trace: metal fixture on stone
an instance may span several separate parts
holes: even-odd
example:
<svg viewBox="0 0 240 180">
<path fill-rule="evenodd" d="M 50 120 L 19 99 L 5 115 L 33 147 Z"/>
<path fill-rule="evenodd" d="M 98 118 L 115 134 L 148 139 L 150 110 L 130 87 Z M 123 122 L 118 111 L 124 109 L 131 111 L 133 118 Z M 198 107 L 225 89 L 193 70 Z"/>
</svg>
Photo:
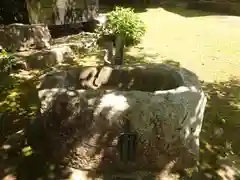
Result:
<svg viewBox="0 0 240 180">
<path fill-rule="evenodd" d="M 137 143 L 137 135 L 135 132 L 131 132 L 131 126 L 130 121 L 126 121 L 126 122 L 124 125 L 124 132 L 121 133 L 118 139 L 118 149 L 121 161 L 127 163 L 127 162 L 131 162 L 135 161 L 136 157 Z"/>
</svg>

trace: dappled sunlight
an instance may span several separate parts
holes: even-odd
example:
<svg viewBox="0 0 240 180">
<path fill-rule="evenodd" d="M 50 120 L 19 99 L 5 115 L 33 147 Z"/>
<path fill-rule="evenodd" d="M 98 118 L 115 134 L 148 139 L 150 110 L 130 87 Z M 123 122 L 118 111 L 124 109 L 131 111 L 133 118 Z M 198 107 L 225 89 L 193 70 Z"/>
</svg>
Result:
<svg viewBox="0 0 240 180">
<path fill-rule="evenodd" d="M 1 120 L 0 118 L 1 124 L 1 135 L 0 142 L 3 142 L 8 136 L 17 131 L 23 129 L 28 121 L 35 117 L 36 112 L 40 104 L 39 103 L 36 98 L 36 89 L 33 81 L 20 78 L 13 76 L 5 75 L 1 75 L 1 81 L 0 86 L 2 91 L 0 91 L 0 108 Z"/>
<path fill-rule="evenodd" d="M 210 83 L 204 82 L 203 87 L 205 91 L 208 95 L 208 105 L 205 114 L 204 122 L 202 131 L 201 136 L 200 165 L 200 169 L 203 177 L 208 178 L 223 178 L 227 172 L 230 177 L 232 173 L 236 176 L 240 174 L 236 170 L 239 165 L 240 159 L 240 148 L 238 140 L 239 133 L 240 127 L 239 125 L 240 109 L 235 105 L 240 103 L 239 99 L 240 89 L 240 82 L 238 78 L 233 78 L 226 81 L 218 82 L 214 83 Z M 222 168 L 229 165 L 229 168 Z M 234 157 L 234 162 L 232 158 L 232 157 Z M 206 173 L 209 175 L 204 175 Z"/>
</svg>

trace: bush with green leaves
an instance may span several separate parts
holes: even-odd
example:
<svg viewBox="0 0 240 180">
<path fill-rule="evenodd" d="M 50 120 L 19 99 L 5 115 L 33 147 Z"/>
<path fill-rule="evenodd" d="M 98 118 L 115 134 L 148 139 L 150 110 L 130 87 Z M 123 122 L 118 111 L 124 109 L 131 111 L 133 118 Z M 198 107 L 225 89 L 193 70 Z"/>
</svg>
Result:
<svg viewBox="0 0 240 180">
<path fill-rule="evenodd" d="M 138 44 L 145 33 L 146 32 L 146 28 L 144 23 L 140 18 L 133 10 L 134 9 L 130 8 L 116 7 L 115 10 L 114 10 L 107 14 L 107 21 L 105 26 L 102 26 L 97 29 L 97 32 L 101 34 L 102 35 L 113 35 L 115 36 L 120 35 L 124 37 L 125 42 L 125 46 L 132 46 Z"/>
<path fill-rule="evenodd" d="M 10 54 L 8 54 L 3 48 L 0 53 L 0 72 L 3 73 L 10 73 L 13 69 L 13 68 L 17 63 L 18 62 L 17 59 L 14 55 Z"/>
</svg>

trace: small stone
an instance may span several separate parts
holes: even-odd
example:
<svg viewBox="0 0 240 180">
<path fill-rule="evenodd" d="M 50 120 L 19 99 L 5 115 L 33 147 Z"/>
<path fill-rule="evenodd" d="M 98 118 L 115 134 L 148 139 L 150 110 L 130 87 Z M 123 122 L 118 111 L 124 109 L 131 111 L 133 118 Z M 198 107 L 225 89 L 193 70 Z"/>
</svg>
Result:
<svg viewBox="0 0 240 180">
<path fill-rule="evenodd" d="M 214 135 L 217 137 L 221 137 L 222 136 L 224 132 L 223 128 L 216 128 L 214 131 Z"/>
</svg>

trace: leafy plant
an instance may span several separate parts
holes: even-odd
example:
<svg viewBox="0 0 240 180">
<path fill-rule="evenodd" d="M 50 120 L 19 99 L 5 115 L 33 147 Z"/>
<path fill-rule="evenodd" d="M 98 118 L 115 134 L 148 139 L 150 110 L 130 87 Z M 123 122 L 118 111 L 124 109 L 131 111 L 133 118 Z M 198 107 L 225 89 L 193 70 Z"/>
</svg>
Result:
<svg viewBox="0 0 240 180">
<path fill-rule="evenodd" d="M 17 59 L 14 55 L 10 54 L 9 54 L 3 49 L 0 53 L 0 72 L 3 73 L 8 73 L 12 71 L 14 66 L 17 64 Z"/>
<path fill-rule="evenodd" d="M 117 7 L 114 10 L 107 14 L 107 21 L 105 26 L 102 26 L 97 29 L 97 32 L 101 34 L 102 35 L 112 35 L 117 36 L 115 35 L 120 35 L 124 37 L 125 43 L 126 46 L 130 46 L 138 44 L 145 33 L 146 32 L 146 28 L 144 23 L 133 10 L 134 9 L 129 8 Z"/>
</svg>

